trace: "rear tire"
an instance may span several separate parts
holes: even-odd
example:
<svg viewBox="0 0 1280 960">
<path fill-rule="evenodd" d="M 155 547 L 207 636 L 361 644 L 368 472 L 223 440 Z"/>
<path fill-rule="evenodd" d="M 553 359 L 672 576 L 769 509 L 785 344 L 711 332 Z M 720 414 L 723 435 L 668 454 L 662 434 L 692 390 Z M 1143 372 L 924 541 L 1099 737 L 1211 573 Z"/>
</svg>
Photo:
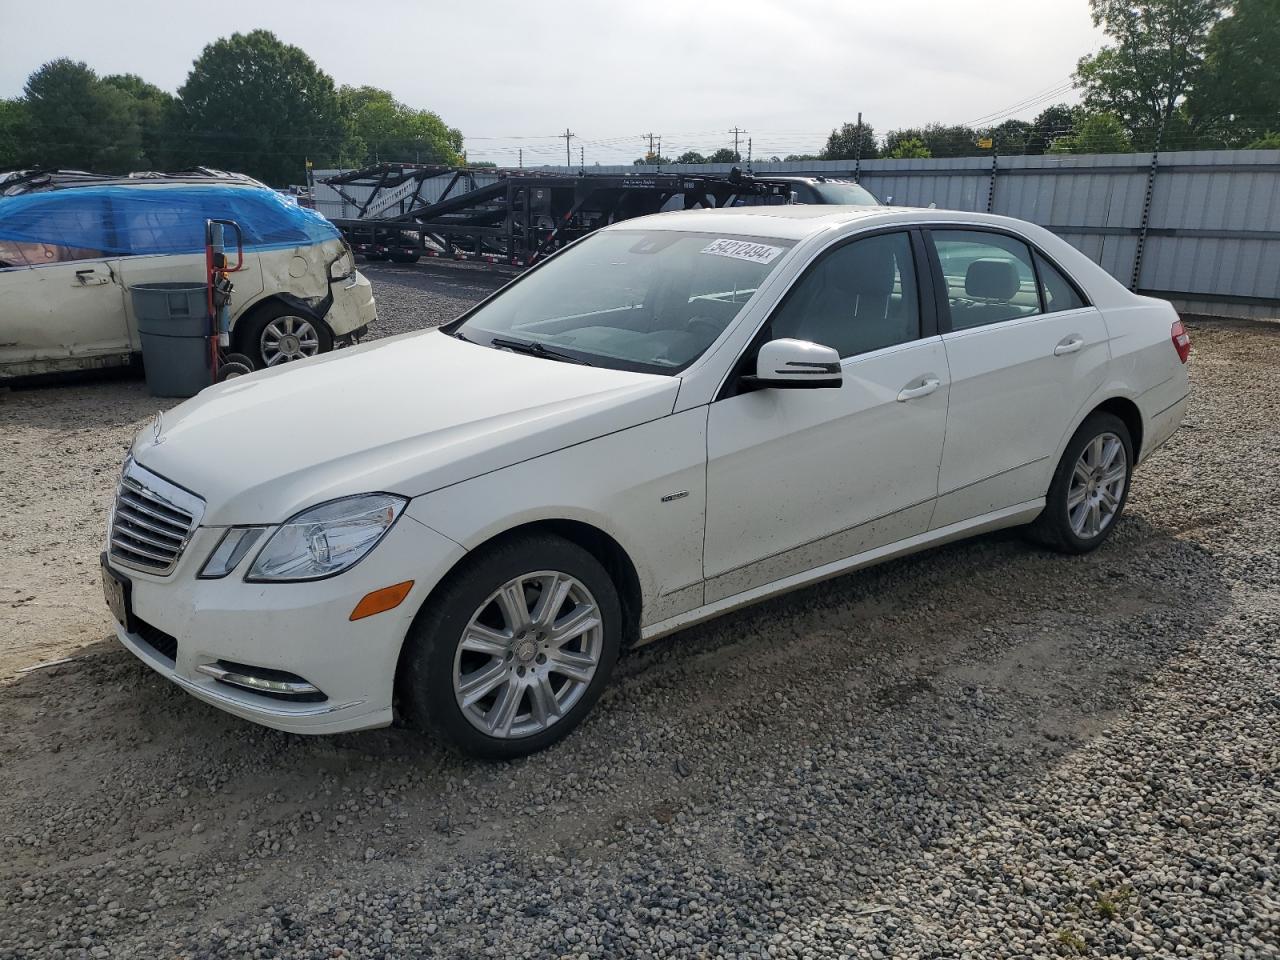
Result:
<svg viewBox="0 0 1280 960">
<path fill-rule="evenodd" d="M 1033 539 L 1054 550 L 1070 554 L 1084 554 L 1098 548 L 1114 530 L 1126 504 L 1132 475 L 1133 449 L 1129 430 L 1121 419 L 1109 413 L 1095 412 L 1084 421 L 1067 445 L 1049 488 L 1045 509 L 1027 530 Z"/>
<path fill-rule="evenodd" d="M 398 676 L 400 702 L 410 723 L 466 753 L 486 759 L 510 759 L 540 751 L 565 737 L 585 718 L 607 684 L 621 647 L 622 615 L 616 588 L 602 564 L 584 548 L 557 536 L 534 534 L 513 537 L 464 560 L 438 587 L 409 630 Z"/>
<path fill-rule="evenodd" d="M 410 264 L 418 262 L 421 258 L 421 254 L 416 252 L 412 253 L 393 252 L 389 254 L 389 259 L 393 262 L 403 264 Z"/>
</svg>

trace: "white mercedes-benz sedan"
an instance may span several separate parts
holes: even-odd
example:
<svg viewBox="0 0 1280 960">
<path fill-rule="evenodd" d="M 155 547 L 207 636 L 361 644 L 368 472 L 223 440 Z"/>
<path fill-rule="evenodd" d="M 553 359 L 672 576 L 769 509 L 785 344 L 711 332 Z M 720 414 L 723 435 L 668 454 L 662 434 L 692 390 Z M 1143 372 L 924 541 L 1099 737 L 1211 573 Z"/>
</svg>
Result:
<svg viewBox="0 0 1280 960">
<path fill-rule="evenodd" d="M 124 465 L 103 554 L 104 591 L 124 645 L 193 695 L 239 716 L 294 733 L 330 733 L 390 724 L 397 715 L 474 754 L 501 759 L 536 751 L 567 735 L 592 708 L 623 649 L 781 592 L 957 538 L 1020 524 L 1048 547 L 1075 554 L 1098 548 L 1120 520 L 1134 469 L 1177 429 L 1187 401 L 1189 339 L 1170 304 L 1132 294 L 1077 250 L 1040 227 L 1001 217 L 929 209 L 792 206 L 679 212 L 625 221 L 580 239 L 443 328 L 391 338 L 212 386 L 141 430 Z"/>
</svg>

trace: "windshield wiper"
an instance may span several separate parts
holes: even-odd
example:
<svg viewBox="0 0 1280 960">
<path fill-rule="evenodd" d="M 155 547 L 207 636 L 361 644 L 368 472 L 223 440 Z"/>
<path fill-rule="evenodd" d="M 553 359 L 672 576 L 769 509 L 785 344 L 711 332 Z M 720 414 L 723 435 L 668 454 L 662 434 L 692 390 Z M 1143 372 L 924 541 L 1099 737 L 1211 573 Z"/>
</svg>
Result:
<svg viewBox="0 0 1280 960">
<path fill-rule="evenodd" d="M 529 342 L 495 337 L 490 340 L 489 345 L 493 347 L 574 364 L 592 366 L 589 362 L 568 354 L 547 347 L 539 342 Z"/>
</svg>

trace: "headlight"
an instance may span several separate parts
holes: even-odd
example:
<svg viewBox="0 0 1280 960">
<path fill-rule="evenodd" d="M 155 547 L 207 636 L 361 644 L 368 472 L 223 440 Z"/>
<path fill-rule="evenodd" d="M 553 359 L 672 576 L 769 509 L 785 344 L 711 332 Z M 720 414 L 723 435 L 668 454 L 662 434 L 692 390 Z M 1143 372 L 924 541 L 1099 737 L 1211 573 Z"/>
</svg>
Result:
<svg viewBox="0 0 1280 960">
<path fill-rule="evenodd" d="M 226 576 L 236 568 L 252 547 L 268 529 L 264 527 L 240 527 L 227 530 L 197 576 L 201 579 L 218 579 Z"/>
<path fill-rule="evenodd" d="M 351 567 L 369 553 L 393 524 L 407 502 L 403 497 L 379 493 L 356 496 L 323 504 L 300 513 L 279 528 L 258 554 L 246 578 L 250 581 L 296 581 L 320 579 L 337 574 Z"/>
</svg>

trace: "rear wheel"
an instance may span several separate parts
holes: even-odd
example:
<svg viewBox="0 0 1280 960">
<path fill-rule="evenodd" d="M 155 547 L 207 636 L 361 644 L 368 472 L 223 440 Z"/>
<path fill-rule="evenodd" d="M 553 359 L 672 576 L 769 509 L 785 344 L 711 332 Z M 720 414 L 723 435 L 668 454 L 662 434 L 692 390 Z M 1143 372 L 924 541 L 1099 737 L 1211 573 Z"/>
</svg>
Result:
<svg viewBox="0 0 1280 960">
<path fill-rule="evenodd" d="M 397 251 L 389 253 L 389 257 L 392 262 L 404 264 L 410 264 L 418 262 L 421 257 L 420 252 L 409 252 Z"/>
<path fill-rule="evenodd" d="M 586 550 L 559 537 L 536 535 L 514 538 L 467 561 L 443 583 L 412 627 L 401 666 L 401 699 L 411 720 L 468 753 L 492 759 L 514 758 L 540 750 L 563 738 L 583 720 L 609 680 L 619 651 L 622 627 L 621 611 L 616 589 L 602 565 Z"/>
<path fill-rule="evenodd" d="M 1047 496 L 1045 509 L 1030 528 L 1034 538 L 1060 552 L 1079 554 L 1089 552 L 1101 545 L 1115 527 L 1127 502 L 1133 459 L 1132 443 L 1127 426 L 1113 414 L 1098 412 L 1088 417 L 1069 442 L 1056 471 Z"/>
</svg>

